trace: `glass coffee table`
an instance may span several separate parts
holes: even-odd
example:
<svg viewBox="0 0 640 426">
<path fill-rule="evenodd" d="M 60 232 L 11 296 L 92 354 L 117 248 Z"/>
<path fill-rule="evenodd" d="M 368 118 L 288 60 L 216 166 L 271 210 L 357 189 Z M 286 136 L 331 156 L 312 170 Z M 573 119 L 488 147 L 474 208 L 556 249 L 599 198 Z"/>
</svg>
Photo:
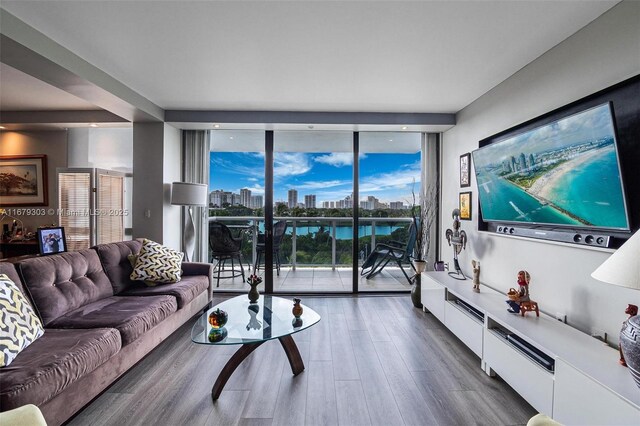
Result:
<svg viewBox="0 0 640 426">
<path fill-rule="evenodd" d="M 217 400 L 229 378 L 245 358 L 266 341 L 278 338 L 287 356 L 294 376 L 304 371 L 304 364 L 294 340 L 291 335 L 306 329 L 320 321 L 321 316 L 307 306 L 303 305 L 303 314 L 297 320 L 292 313 L 293 301 L 288 299 L 266 295 L 261 295 L 257 303 L 249 303 L 247 295 L 242 295 L 224 301 L 210 309 L 200 317 L 192 327 L 191 338 L 194 343 L 209 345 L 242 345 L 229 360 L 220 373 L 212 388 L 212 400 Z M 228 321 L 224 327 L 215 329 L 209 325 L 208 318 L 209 314 L 219 308 L 228 314 Z"/>
</svg>

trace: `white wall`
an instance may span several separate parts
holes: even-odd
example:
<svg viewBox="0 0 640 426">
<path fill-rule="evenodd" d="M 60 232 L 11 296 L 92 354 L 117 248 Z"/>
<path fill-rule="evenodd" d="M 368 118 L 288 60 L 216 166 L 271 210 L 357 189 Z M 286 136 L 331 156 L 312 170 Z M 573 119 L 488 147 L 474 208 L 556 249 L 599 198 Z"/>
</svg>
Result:
<svg viewBox="0 0 640 426">
<path fill-rule="evenodd" d="M 133 128 L 74 128 L 69 130 L 69 167 L 103 168 L 128 173 L 133 171 Z"/>
<path fill-rule="evenodd" d="M 466 275 L 471 275 L 471 259 L 480 259 L 482 264 L 481 281 L 495 288 L 505 291 L 515 286 L 517 270 L 527 269 L 532 275 L 531 289 L 532 298 L 538 301 L 543 310 L 552 314 L 559 312 L 565 313 L 570 324 L 586 332 L 596 328 L 606 331 L 612 343 L 617 344 L 621 323 L 626 317 L 624 310 L 629 302 L 640 305 L 640 292 L 605 284 L 591 278 L 589 274 L 610 256 L 609 252 L 533 240 L 502 237 L 477 231 L 477 186 L 473 177 L 471 188 L 459 188 L 459 156 L 478 148 L 479 140 L 591 94 L 640 73 L 640 2 L 624 1 L 531 63 L 458 113 L 456 126 L 444 134 L 442 154 L 442 169 L 441 258 L 451 263 L 452 252 L 444 237 L 444 231 L 452 226 L 451 211 L 458 206 L 458 193 L 466 189 L 473 192 L 473 222 L 462 222 L 462 228 L 468 233 L 470 244 L 460 256 L 460 263 Z"/>
</svg>

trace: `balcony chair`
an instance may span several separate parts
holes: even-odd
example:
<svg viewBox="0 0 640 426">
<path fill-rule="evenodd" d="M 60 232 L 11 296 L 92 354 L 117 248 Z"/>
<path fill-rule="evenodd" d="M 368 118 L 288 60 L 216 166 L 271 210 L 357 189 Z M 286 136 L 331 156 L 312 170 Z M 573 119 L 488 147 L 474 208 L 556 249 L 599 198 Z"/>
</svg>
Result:
<svg viewBox="0 0 640 426">
<path fill-rule="evenodd" d="M 245 282 L 245 275 L 243 265 L 243 257 L 241 252 L 243 237 L 242 232 L 238 237 L 234 237 L 230 229 L 225 225 L 219 222 L 213 221 L 209 223 L 209 244 L 211 252 L 211 263 L 217 259 L 217 287 L 219 287 L 219 282 L 221 278 L 233 278 L 242 276 L 242 281 Z M 231 268 L 227 269 L 225 263 L 230 260 L 231 262 Z M 234 265 L 237 258 L 239 265 L 239 269 Z"/>
<path fill-rule="evenodd" d="M 279 276 L 281 263 L 280 256 L 280 247 L 288 225 L 286 220 L 282 220 L 275 223 L 273 227 L 273 253 L 276 266 L 277 276 Z M 261 260 L 265 252 L 265 245 L 264 234 L 259 234 L 256 246 L 256 261 L 253 268 L 253 275 L 259 269 Z"/>
<path fill-rule="evenodd" d="M 413 221 L 409 228 L 409 236 L 407 242 L 393 241 L 394 240 L 384 243 L 377 243 L 374 249 L 364 262 L 362 266 L 361 276 L 365 276 L 366 279 L 369 279 L 380 273 L 390 261 L 394 261 L 401 270 L 410 284 L 413 284 L 413 278 L 409 277 L 401 263 L 410 263 L 411 268 L 415 270 L 410 262 L 412 257 L 416 240 L 416 227 Z"/>
</svg>

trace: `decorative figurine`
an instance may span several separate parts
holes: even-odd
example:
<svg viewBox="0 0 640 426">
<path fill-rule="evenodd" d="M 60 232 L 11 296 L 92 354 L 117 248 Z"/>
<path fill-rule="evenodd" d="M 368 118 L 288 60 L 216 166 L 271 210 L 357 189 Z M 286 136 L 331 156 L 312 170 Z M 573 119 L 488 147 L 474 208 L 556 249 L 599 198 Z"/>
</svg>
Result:
<svg viewBox="0 0 640 426">
<path fill-rule="evenodd" d="M 473 291 L 477 293 L 481 292 L 480 291 L 480 261 L 474 260 L 472 260 L 471 265 L 472 263 L 473 271 Z"/>
<path fill-rule="evenodd" d="M 460 229 L 460 210 L 455 208 L 452 212 L 453 222 L 453 229 L 447 229 L 445 233 L 449 246 L 453 246 L 454 260 L 454 266 L 455 270 L 448 273 L 452 277 L 459 280 L 465 280 L 466 278 L 462 272 L 458 262 L 458 256 L 462 250 L 466 249 L 467 237 L 466 232 Z"/>
<path fill-rule="evenodd" d="M 638 314 L 638 306 L 629 303 L 624 313 L 630 316 L 623 323 L 622 332 L 627 327 L 627 323 L 630 319 Z M 622 350 L 621 343 L 619 343 L 619 352 L 620 356 L 619 363 L 623 366 L 627 366 Z"/>
<path fill-rule="evenodd" d="M 221 328 L 226 324 L 228 320 L 228 316 L 227 312 L 223 311 L 219 308 L 215 309 L 217 310 L 211 312 L 208 317 L 208 320 L 211 326 L 215 329 Z"/>
<path fill-rule="evenodd" d="M 524 270 L 518 272 L 517 279 L 519 290 L 511 288 L 507 294 L 509 298 L 506 302 L 510 308 L 507 310 L 512 313 L 520 313 L 523 317 L 526 312 L 535 312 L 539 318 L 539 310 L 537 302 L 530 300 L 529 290 L 530 274 Z"/>
<path fill-rule="evenodd" d="M 255 303 L 258 301 L 259 297 L 259 292 L 257 288 L 260 283 L 262 282 L 262 278 L 256 275 L 250 275 L 247 279 L 247 283 L 251 286 L 248 296 L 250 303 Z"/>
<path fill-rule="evenodd" d="M 296 319 L 300 318 L 303 312 L 303 309 L 300 303 L 301 303 L 301 299 L 297 298 L 293 298 L 294 303 L 292 313 Z"/>
</svg>

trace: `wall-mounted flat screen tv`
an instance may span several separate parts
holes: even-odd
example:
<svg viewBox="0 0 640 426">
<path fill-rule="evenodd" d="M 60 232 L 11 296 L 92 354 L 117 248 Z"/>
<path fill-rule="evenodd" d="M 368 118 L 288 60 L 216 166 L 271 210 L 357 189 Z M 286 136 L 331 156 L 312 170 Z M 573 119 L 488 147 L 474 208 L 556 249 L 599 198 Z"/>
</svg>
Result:
<svg viewBox="0 0 640 426">
<path fill-rule="evenodd" d="M 612 108 L 608 102 L 518 134 L 505 137 L 472 152 L 478 187 L 478 195 L 483 221 L 494 222 L 549 225 L 566 228 L 600 228 L 614 230 L 630 230 L 618 156 Z"/>
</svg>

